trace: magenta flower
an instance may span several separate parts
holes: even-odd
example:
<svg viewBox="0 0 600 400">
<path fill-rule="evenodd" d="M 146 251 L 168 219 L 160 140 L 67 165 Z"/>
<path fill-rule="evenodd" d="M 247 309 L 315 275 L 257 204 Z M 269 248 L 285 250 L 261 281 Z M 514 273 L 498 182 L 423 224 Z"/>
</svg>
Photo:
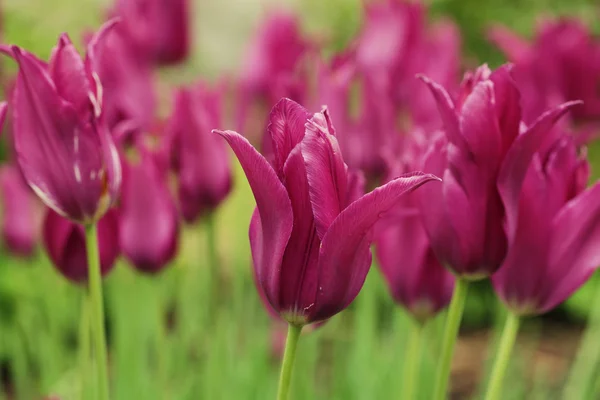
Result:
<svg viewBox="0 0 600 400">
<path fill-rule="evenodd" d="M 178 215 L 176 207 L 167 186 L 167 175 L 164 170 L 160 170 L 151 154 L 146 151 L 141 151 L 141 161 L 137 164 L 132 162 L 125 164 L 119 217 L 120 241 L 121 250 L 126 258 L 139 270 L 144 272 L 153 273 L 160 271 L 176 254 L 179 230 Z"/>
<path fill-rule="evenodd" d="M 272 110 L 267 131 L 271 138 L 274 156 L 271 164 L 252 147 L 248 141 L 236 132 L 218 131 L 232 147 L 246 174 L 257 203 L 250 227 L 250 241 L 257 280 L 272 307 L 283 318 L 294 325 L 302 325 L 327 319 L 346 308 L 360 291 L 371 263 L 370 245 L 372 228 L 382 214 L 394 205 L 405 194 L 436 177 L 420 173 L 407 174 L 351 202 L 356 190 L 349 184 L 347 168 L 343 160 L 331 121 L 326 110 L 311 116 L 302 106 L 288 99 L 281 99 Z"/>
<path fill-rule="evenodd" d="M 103 116 L 112 134 L 119 140 L 128 130 L 139 130 L 143 131 L 149 129 L 154 119 L 156 108 L 156 98 L 152 68 L 152 64 L 134 46 L 126 35 L 124 25 L 120 23 L 106 35 L 103 41 L 98 41 L 94 49 L 93 66 L 102 82 L 103 92 Z"/>
<path fill-rule="evenodd" d="M 43 243 L 50 259 L 58 271 L 69 280 L 78 283 L 87 281 L 88 273 L 88 266 L 84 227 L 62 217 L 49 208 L 43 224 Z M 101 275 L 105 275 L 112 269 L 119 254 L 119 241 L 118 237 L 119 231 L 117 214 L 115 210 L 110 210 L 97 222 Z"/>
<path fill-rule="evenodd" d="M 494 273 L 501 265 L 506 254 L 507 242 L 504 226 L 505 210 L 496 186 L 498 175 L 507 154 L 513 147 L 525 146 L 527 151 L 532 154 L 542 146 L 553 125 L 575 102 L 566 103 L 544 114 L 520 135 L 521 113 L 519 102 L 519 92 L 510 75 L 509 66 L 503 66 L 492 73 L 485 65 L 472 74 L 467 74 L 457 99 L 453 101 L 443 88 L 427 79 L 423 78 L 432 91 L 444 123 L 445 135 L 436 139 L 425 157 L 424 170 L 443 177 L 443 185 L 429 185 L 419 192 L 419 204 L 425 228 L 430 238 L 432 246 L 439 260 L 459 276 L 468 279 L 480 279 Z"/>
<path fill-rule="evenodd" d="M 431 246 L 423 224 L 422 216 L 418 207 L 417 192 L 406 195 L 377 225 L 375 241 L 378 264 L 394 300 L 403 307 L 417 320 L 423 322 L 432 317 L 447 306 L 450 302 L 454 286 L 454 276 L 440 264 Z M 422 168 L 422 159 L 423 145 L 417 144 L 416 136 L 412 141 L 407 143 L 407 147 L 403 162 L 398 163 L 397 169 L 402 170 L 417 168 Z"/>
<path fill-rule="evenodd" d="M 14 165 L 8 164 L 0 167 L 0 190 L 2 209 L 2 236 L 5 246 L 13 253 L 23 256 L 29 256 L 33 254 L 37 243 L 40 224 L 40 206 L 35 196 L 25 182 L 19 169 Z"/>
<path fill-rule="evenodd" d="M 230 191 L 232 184 L 232 180 L 229 156 L 224 142 L 210 131 L 221 124 L 222 94 L 220 88 L 210 89 L 201 84 L 193 88 L 183 88 L 176 92 L 174 110 L 167 127 L 169 137 L 171 141 L 174 167 L 178 177 L 178 198 L 182 214 L 187 222 L 191 222 L 212 211 L 223 201 Z"/>
<path fill-rule="evenodd" d="M 48 64 L 17 46 L 2 47 L 1 50 L 15 59 L 20 67 L 12 100 L 13 114 L 13 134 L 18 163 L 28 183 L 44 203 L 60 214 L 74 221 L 85 224 L 96 222 L 108 209 L 115 199 L 119 189 L 121 177 L 119 158 L 114 144 L 102 118 L 102 88 L 94 67 L 94 50 L 104 39 L 113 24 L 109 23 L 102 28 L 89 44 L 86 59 L 82 60 L 66 34 L 62 34 Z"/>
<path fill-rule="evenodd" d="M 586 185 L 589 175 L 589 166 L 583 155 L 578 152 L 572 138 L 562 137 L 546 150 L 528 158 L 516 150 L 508 157 L 499 178 L 498 185 L 506 210 L 506 222 L 509 246 L 507 256 L 501 268 L 492 278 L 495 290 L 511 311 L 521 315 L 534 315 L 549 311 L 567 298 L 581 286 L 600 265 L 600 186 L 598 182 L 586 190 Z"/>
<path fill-rule="evenodd" d="M 581 99 L 584 103 L 570 114 L 577 122 L 600 119 L 600 94 L 597 89 L 600 85 L 600 40 L 594 37 L 592 31 L 576 19 L 563 18 L 555 21 L 545 21 L 540 25 L 532 44 L 501 26 L 494 27 L 490 32 L 491 39 L 506 55 L 509 60 L 515 63 L 515 78 L 519 85 L 523 87 L 524 121 L 529 123 L 544 110 L 563 101 Z"/>
<path fill-rule="evenodd" d="M 122 19 L 125 34 L 135 46 L 137 50 L 143 53 L 152 61 L 160 65 L 169 65 L 179 63 L 185 60 L 190 53 L 191 27 L 189 15 L 192 15 L 189 0 L 117 0 L 116 12 Z"/>
<path fill-rule="evenodd" d="M 312 46 L 302 35 L 300 28 L 300 24 L 296 15 L 282 12 L 278 12 L 270 15 L 260 26 L 256 34 L 252 39 L 245 56 L 238 89 L 238 102 L 236 112 L 236 123 L 238 131 L 243 132 L 254 141 L 259 142 L 255 136 L 264 131 L 264 125 L 270 106 L 282 97 L 288 97 L 300 102 L 304 101 L 307 95 L 306 81 L 307 73 L 306 69 L 301 61 Z"/>
</svg>

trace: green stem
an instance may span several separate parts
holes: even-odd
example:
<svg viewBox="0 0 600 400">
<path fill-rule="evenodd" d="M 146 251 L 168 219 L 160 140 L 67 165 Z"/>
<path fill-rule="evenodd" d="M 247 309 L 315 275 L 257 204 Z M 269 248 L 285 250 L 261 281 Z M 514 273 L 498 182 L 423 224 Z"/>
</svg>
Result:
<svg viewBox="0 0 600 400">
<path fill-rule="evenodd" d="M 277 400 L 287 400 L 288 396 L 294 362 L 298 341 L 303 326 L 300 326 L 289 324 L 283 360 L 282 361 Z"/>
<path fill-rule="evenodd" d="M 99 255 L 97 229 L 95 224 L 90 224 L 85 227 L 89 277 L 89 297 L 91 324 L 91 333 L 94 349 L 94 358 L 96 362 L 97 384 L 97 393 L 100 400 L 109 400 L 108 374 L 107 355 L 104 320 L 104 309 Z"/>
<path fill-rule="evenodd" d="M 421 348 L 422 326 L 418 321 L 411 321 L 412 323 L 410 335 L 407 344 L 407 349 L 404 364 L 404 385 L 403 394 L 401 398 L 405 400 L 412 400 L 418 398 L 417 393 L 420 366 L 421 356 L 420 352 Z"/>
<path fill-rule="evenodd" d="M 209 262 L 210 264 L 210 269 L 213 274 L 213 278 L 219 275 L 217 274 L 219 266 L 217 244 L 216 232 L 215 221 L 215 213 L 210 213 L 206 219 L 206 230 Z"/>
<path fill-rule="evenodd" d="M 442 400 L 446 398 L 447 387 L 450 376 L 451 365 L 454 349 L 458 334 L 468 290 L 469 283 L 466 279 L 457 278 L 445 325 L 440 361 L 438 366 L 435 386 L 433 400 Z"/>
<path fill-rule="evenodd" d="M 600 361 L 600 340 L 598 340 L 598 332 L 600 328 L 600 289 L 596 287 L 596 293 L 585 330 L 572 368 L 571 369 L 563 395 L 564 400 L 585 398 L 589 391 Z"/>
<path fill-rule="evenodd" d="M 85 292 L 81 302 L 81 310 L 79 332 L 79 345 L 80 367 L 81 398 L 85 400 L 90 398 L 91 378 L 90 368 L 91 362 L 90 339 L 89 303 L 87 300 L 88 295 Z"/>
<path fill-rule="evenodd" d="M 510 358 L 511 353 L 514 346 L 518 331 L 520 322 L 520 317 L 510 311 L 507 316 L 500 341 L 500 343 L 497 354 L 495 359 L 489 384 L 485 399 L 488 400 L 495 400 L 499 399 L 504 378 Z"/>
</svg>

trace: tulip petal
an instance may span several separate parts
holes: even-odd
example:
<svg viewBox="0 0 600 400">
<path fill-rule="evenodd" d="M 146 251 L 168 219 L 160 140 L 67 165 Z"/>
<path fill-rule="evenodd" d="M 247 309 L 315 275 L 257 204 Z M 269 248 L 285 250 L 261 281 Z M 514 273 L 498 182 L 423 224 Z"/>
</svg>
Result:
<svg viewBox="0 0 600 400">
<path fill-rule="evenodd" d="M 75 48 L 67 34 L 62 34 L 59 39 L 58 45 L 54 50 L 49 63 L 49 72 L 52 77 L 54 84 L 59 95 L 65 100 L 72 104 L 77 111 L 82 113 L 91 108 L 90 95 L 94 95 L 87 76 L 82 58 Z"/>
<path fill-rule="evenodd" d="M 305 124 L 310 117 L 310 113 L 303 107 L 299 104 L 287 98 L 283 98 L 272 109 L 269 116 L 269 123 L 267 127 L 267 132 L 271 139 L 273 144 L 274 158 L 274 167 L 278 174 L 281 174 L 283 167 L 288 156 L 294 147 L 302 141 L 305 133 Z"/>
<path fill-rule="evenodd" d="M 329 133 L 314 131 L 307 125 L 306 134 L 301 144 L 302 154 L 304 159 L 309 187 L 310 198 L 314 215 L 317 231 L 319 238 L 323 238 L 329 227 L 345 206 L 347 194 L 347 168 L 343 161 L 339 145 L 335 137 Z"/>
<path fill-rule="evenodd" d="M 0 102 L 0 137 L 1 135 L 3 130 L 6 117 L 8 110 L 8 106 L 7 102 Z"/>
<path fill-rule="evenodd" d="M 564 103 L 557 107 L 542 114 L 532 125 L 527 131 L 519 135 L 509 150 L 505 157 L 499 173 L 497 186 L 506 211 L 506 232 L 510 244 L 513 240 L 517 226 L 519 199 L 522 185 L 526 175 L 528 168 L 533 157 L 543 143 L 551 140 L 557 133 L 553 132 L 552 127 L 562 116 L 574 106 L 581 104 L 580 100 Z"/>
<path fill-rule="evenodd" d="M 429 181 L 440 179 L 433 175 L 416 172 L 401 176 L 363 196 L 351 204 L 337 217 L 324 237 L 322 242 L 319 263 L 319 279 L 317 301 L 318 315 L 313 319 L 320 320 L 328 318 L 345 308 L 352 302 L 360 290 L 363 284 L 370 266 L 370 254 L 369 250 L 372 228 L 382 215 L 397 203 L 403 196 Z"/>
<path fill-rule="evenodd" d="M 506 64 L 497 69 L 491 74 L 490 79 L 493 82 L 496 116 L 502 136 L 503 148 L 502 154 L 504 155 L 519 133 L 519 127 L 521 120 L 521 96 L 515 82 L 510 73 L 512 69 L 512 65 Z"/>
<path fill-rule="evenodd" d="M 423 75 L 417 75 L 429 88 L 437 104 L 438 110 L 442 119 L 447 137 L 456 146 L 463 151 L 468 151 L 468 146 L 460 131 L 460 127 L 456 109 L 454 104 L 450 96 L 444 88 Z"/>
<path fill-rule="evenodd" d="M 543 311 L 549 310 L 563 301 L 585 282 L 589 277 L 600 265 L 600 215 L 600 183 L 597 183 L 566 204 L 556 216 L 552 225 L 552 238 L 548 249 L 549 253 L 549 267 L 545 279 L 549 284 L 542 298 L 544 299 Z"/>
<path fill-rule="evenodd" d="M 255 243 L 263 246 L 253 246 L 253 257 L 259 283 L 265 288 L 265 293 L 271 301 L 279 296 L 273 289 L 279 288 L 280 276 L 279 272 L 284 253 L 292 231 L 293 221 L 293 215 L 291 203 L 287 191 L 266 159 L 251 146 L 247 139 L 233 131 L 221 131 L 215 130 L 214 132 L 222 136 L 229 144 L 236 155 L 245 173 L 255 198 L 260 219 L 260 230 L 256 226 L 254 232 L 260 232 L 262 237 L 253 239 Z"/>
</svg>

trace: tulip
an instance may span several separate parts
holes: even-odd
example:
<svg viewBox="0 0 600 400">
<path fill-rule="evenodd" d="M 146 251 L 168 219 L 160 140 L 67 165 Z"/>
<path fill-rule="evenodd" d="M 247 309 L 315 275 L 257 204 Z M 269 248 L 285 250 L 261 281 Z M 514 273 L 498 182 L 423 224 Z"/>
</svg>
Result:
<svg viewBox="0 0 600 400">
<path fill-rule="evenodd" d="M 39 221 L 38 203 L 30 189 L 25 182 L 19 169 L 14 164 L 8 164 L 0 168 L 0 191 L 3 209 L 2 232 L 2 237 L 7 248 L 13 253 L 24 256 L 31 256 L 37 243 L 38 235 Z"/>
<path fill-rule="evenodd" d="M 247 136 L 255 140 L 255 135 L 264 130 L 264 123 L 269 111 L 268 107 L 282 97 L 289 97 L 299 101 L 305 100 L 307 90 L 306 85 L 306 72 L 300 62 L 312 46 L 302 35 L 299 22 L 296 15 L 281 12 L 277 12 L 270 15 L 262 24 L 248 47 L 238 89 L 238 102 L 236 112 L 236 119 L 237 129 L 243 132 L 247 132 Z M 259 123 L 258 130 L 248 133 L 249 123 L 255 121 Z M 265 141 L 270 144 L 268 137 Z"/>
<path fill-rule="evenodd" d="M 600 182 L 586 189 L 589 172 L 588 162 L 577 150 L 572 138 L 564 137 L 554 143 L 546 153 L 536 153 L 528 169 L 526 160 L 513 158 L 511 165 L 505 166 L 498 183 L 506 209 L 509 244 L 507 256 L 501 268 L 492 278 L 496 292 L 512 312 L 521 315 L 535 315 L 547 312 L 563 301 L 585 282 L 600 264 L 600 248 L 596 245 L 600 239 Z M 523 176 L 521 182 L 515 182 L 515 177 Z"/>
<path fill-rule="evenodd" d="M 123 253 L 137 269 L 143 272 L 154 273 L 160 271 L 176 254 L 178 239 L 178 214 L 173 200 L 169 192 L 166 180 L 166 173 L 158 168 L 155 161 L 150 153 L 144 151 L 141 155 L 141 160 L 138 164 L 131 162 L 125 165 L 119 220 L 119 230 L 120 246 Z"/>
<path fill-rule="evenodd" d="M 186 59 L 190 52 L 191 26 L 189 17 L 191 13 L 189 0 L 118 0 L 116 7 L 116 13 L 122 18 L 124 31 L 130 40 L 136 47 L 138 51 L 143 52 L 148 59 L 159 65 L 168 65 L 180 63 Z"/>
<path fill-rule="evenodd" d="M 584 103 L 570 114 L 577 123 L 592 120 L 600 121 L 600 96 L 596 89 L 600 84 L 600 41 L 592 34 L 591 30 L 576 19 L 563 18 L 555 21 L 545 21 L 540 25 L 532 44 L 501 26 L 494 26 L 490 32 L 491 39 L 506 55 L 508 59 L 516 64 L 515 77 L 520 87 L 523 86 L 524 121 L 529 123 L 544 110 L 563 101 L 579 99 Z"/>
<path fill-rule="evenodd" d="M 72 282 L 79 283 L 87 281 L 88 277 L 88 267 L 85 232 L 82 226 L 64 218 L 49 208 L 44 221 L 42 230 L 43 244 L 52 263 L 61 274 Z M 117 212 L 110 209 L 97 224 L 98 228 L 100 269 L 103 276 L 111 271 L 119 254 L 119 230 Z"/>
<path fill-rule="evenodd" d="M 174 110 L 167 127 L 168 135 L 172 142 L 173 162 L 178 178 L 178 199 L 184 219 L 188 222 L 192 222 L 214 210 L 225 198 L 230 191 L 232 183 L 232 174 L 229 163 L 229 156 L 224 142 L 211 133 L 212 129 L 220 124 L 222 99 L 220 89 L 208 89 L 201 84 L 193 88 L 183 88 L 176 92 Z"/>
<path fill-rule="evenodd" d="M 103 112 L 104 118 L 115 139 L 122 139 L 125 134 L 124 129 L 129 128 L 144 131 L 149 129 L 153 122 L 156 109 L 156 96 L 154 88 L 152 65 L 131 42 L 126 33 L 123 25 L 119 24 L 113 28 L 104 40 L 98 42 L 95 48 L 94 65 L 103 87 Z"/>
<path fill-rule="evenodd" d="M 13 134 L 18 163 L 27 182 L 45 204 L 63 216 L 83 224 L 91 224 L 101 218 L 116 198 L 120 184 L 120 165 L 117 151 L 102 118 L 102 88 L 93 66 L 94 52 L 99 43 L 104 41 L 113 23 L 109 23 L 94 36 L 89 44 L 86 59 L 82 60 L 66 34 L 61 35 L 48 64 L 38 59 L 32 54 L 16 46 L 2 46 L 0 50 L 13 57 L 20 67 L 12 100 L 13 110 Z"/>
<path fill-rule="evenodd" d="M 420 173 L 407 174 L 351 202 L 356 191 L 349 182 L 347 168 L 344 162 L 327 109 L 311 116 L 301 105 L 284 98 L 276 104 L 270 114 L 267 134 L 271 137 L 274 154 L 271 164 L 251 146 L 245 138 L 233 131 L 215 131 L 227 140 L 242 166 L 254 195 L 257 205 L 250 224 L 249 235 L 254 267 L 257 281 L 271 307 L 289 324 L 277 398 L 287 398 L 297 342 L 304 325 L 328 319 L 344 309 L 352 302 L 362 287 L 371 263 L 370 247 L 373 227 L 382 213 L 390 209 L 404 195 L 436 177 Z"/>
<path fill-rule="evenodd" d="M 437 103 L 445 134 L 434 139 L 424 159 L 424 170 L 443 177 L 443 185 L 429 185 L 418 192 L 419 206 L 425 229 L 438 260 L 455 274 L 457 279 L 446 323 L 441 360 L 439 364 L 433 399 L 438 400 L 445 398 L 453 350 L 466 298 L 469 281 L 486 278 L 498 270 L 504 260 L 507 250 L 507 235 L 504 228 L 506 211 L 496 184 L 501 170 L 515 153 L 526 159 L 540 149 L 557 131 L 551 129 L 556 121 L 578 102 L 565 103 L 543 114 L 530 126 L 524 125 L 521 120 L 520 95 L 510 74 L 510 67 L 505 65 L 492 72 L 486 66 L 466 75 L 457 97 L 453 100 L 443 88 L 426 78 L 422 78 L 429 87 Z"/>
<path fill-rule="evenodd" d="M 389 209 L 405 194 L 436 177 L 417 173 L 398 178 L 349 204 L 348 175 L 328 112 L 325 110 L 312 116 L 300 105 L 288 99 L 281 99 L 272 110 L 268 130 L 276 153 L 271 165 L 240 135 L 232 131 L 217 131 L 232 147 L 246 174 L 257 203 L 250 227 L 250 240 L 257 279 L 273 309 L 291 324 L 302 325 L 327 319 L 346 308 L 359 292 L 370 266 L 370 232 L 380 214 Z"/>
</svg>

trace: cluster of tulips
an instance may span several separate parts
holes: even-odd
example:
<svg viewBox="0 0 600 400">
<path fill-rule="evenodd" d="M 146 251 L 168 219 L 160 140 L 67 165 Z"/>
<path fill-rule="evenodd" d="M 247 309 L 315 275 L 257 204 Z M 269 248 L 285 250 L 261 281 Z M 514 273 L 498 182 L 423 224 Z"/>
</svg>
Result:
<svg viewBox="0 0 600 400">
<path fill-rule="evenodd" d="M 36 207 L 32 192 L 47 206 L 42 224 L 43 246 L 59 272 L 74 283 L 87 283 L 98 400 L 110 398 L 101 280 L 121 254 L 140 272 L 159 273 L 176 255 L 181 224 L 210 218 L 233 187 L 228 144 L 243 169 L 257 204 L 248 230 L 257 290 L 272 317 L 289 325 L 277 398 L 287 399 L 297 343 L 303 328 L 317 327 L 349 306 L 359 293 L 372 264 L 372 247 L 394 300 L 409 312 L 417 328 L 449 306 L 433 399 L 442 400 L 446 395 L 451 361 L 469 285 L 474 281 L 489 279 L 508 312 L 486 399 L 497 399 L 521 318 L 548 312 L 575 292 L 600 265 L 600 184 L 588 185 L 590 170 L 584 146 L 600 131 L 600 44 L 578 20 L 545 21 L 532 44 L 502 27 L 492 27 L 489 36 L 513 62 L 491 70 L 486 64 L 465 73 L 461 83 L 460 30 L 448 19 L 429 24 L 425 5 L 410 1 L 365 2 L 365 21 L 358 35 L 344 51 L 324 61 L 319 43 L 303 35 L 295 15 L 283 13 L 270 14 L 251 43 L 239 78 L 217 86 L 202 82 L 174 89 L 167 100 L 156 89 L 156 68 L 185 62 L 190 50 L 190 5 L 184 0 L 117 0 L 107 22 L 86 40 L 86 54 L 82 58 L 66 33 L 61 35 L 47 63 L 21 47 L 2 45 L 0 51 L 17 62 L 18 74 L 0 113 L 8 122 L 13 155 L 0 174 L 4 212 L 2 236 L 9 250 L 26 256 L 35 248 Z M 235 131 L 226 129 L 224 99 L 233 95 Z M 169 104 L 166 118 L 157 107 L 160 103 Z M 405 399 L 416 397 L 407 381 Z"/>
</svg>

